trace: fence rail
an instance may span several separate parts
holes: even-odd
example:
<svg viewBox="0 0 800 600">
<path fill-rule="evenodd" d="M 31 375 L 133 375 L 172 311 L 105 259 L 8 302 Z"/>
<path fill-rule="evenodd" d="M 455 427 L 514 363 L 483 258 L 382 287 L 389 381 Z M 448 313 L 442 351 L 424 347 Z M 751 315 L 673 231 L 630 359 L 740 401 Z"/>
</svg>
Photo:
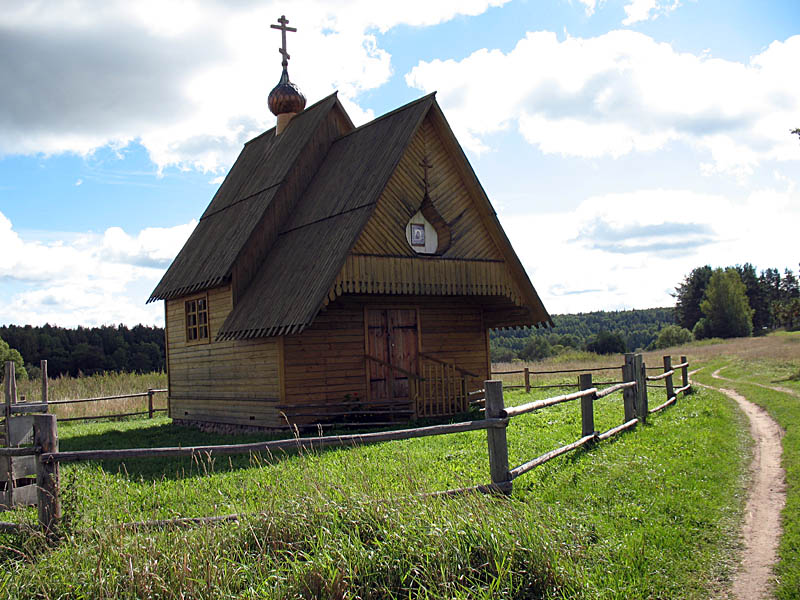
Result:
<svg viewBox="0 0 800 600">
<path fill-rule="evenodd" d="M 485 402 L 485 418 L 462 422 L 371 433 L 298 438 L 241 444 L 187 447 L 135 448 L 108 450 L 58 451 L 57 418 L 51 414 L 33 414 L 34 445 L 26 448 L 0 448 L 0 457 L 35 456 L 36 465 L 39 524 L 42 531 L 51 540 L 58 540 L 61 511 L 59 465 L 66 462 L 136 458 L 209 456 L 349 446 L 481 430 L 486 430 L 487 436 L 490 483 L 456 490 L 447 490 L 426 495 L 454 495 L 473 492 L 510 494 L 516 478 L 561 455 L 609 438 L 644 422 L 648 414 L 657 412 L 676 402 L 678 394 L 687 392 L 692 388 L 688 376 L 688 360 L 681 356 L 681 363 L 672 368 L 671 357 L 664 357 L 663 374 L 657 377 L 666 381 L 667 401 L 648 411 L 646 367 L 640 355 L 628 354 L 622 367 L 623 381 L 604 389 L 597 389 L 590 372 L 581 373 L 578 379 L 579 391 L 505 408 L 502 381 L 492 380 L 484 381 L 484 389 L 470 394 L 475 399 L 482 395 Z M 575 441 L 545 453 L 510 470 L 508 460 L 507 428 L 514 418 L 572 400 L 581 400 L 581 437 Z M 625 414 L 623 423 L 602 433 L 595 432 L 594 401 L 622 391 Z M 0 522 L 0 531 L 28 531 L 29 526 Z M 683 386 L 673 390 L 672 376 L 681 368 Z M 157 527 L 187 521 L 179 519 L 174 521 L 159 521 Z M 197 522 L 205 522 L 219 517 L 207 517 Z M 148 390 L 150 398 L 156 390 Z"/>
</svg>

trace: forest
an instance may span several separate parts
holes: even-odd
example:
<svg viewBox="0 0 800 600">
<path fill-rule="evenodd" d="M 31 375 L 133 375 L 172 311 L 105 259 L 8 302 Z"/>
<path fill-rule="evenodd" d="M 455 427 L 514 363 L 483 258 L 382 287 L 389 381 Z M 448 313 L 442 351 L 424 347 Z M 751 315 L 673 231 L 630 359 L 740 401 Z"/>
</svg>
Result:
<svg viewBox="0 0 800 600">
<path fill-rule="evenodd" d="M 55 376 L 65 374 L 77 377 L 79 373 L 87 375 L 109 371 L 142 373 L 166 370 L 164 328 L 139 325 L 129 328 L 124 325 L 70 329 L 49 325 L 41 326 L 24 326 L 10 325 L 0 326 L 0 338 L 7 346 L 18 351 L 28 376 L 38 377 L 38 366 L 43 359 L 48 361 L 48 375 Z M 6 360 L 15 360 L 12 356 Z"/>
<path fill-rule="evenodd" d="M 603 353 L 631 351 L 646 348 L 654 341 L 662 328 L 675 323 L 675 308 L 652 308 L 648 309 L 617 311 L 601 311 L 553 316 L 554 328 L 496 330 L 491 333 L 490 348 L 493 361 L 503 362 L 515 359 L 536 360 L 571 350 L 587 350 Z"/>
</svg>

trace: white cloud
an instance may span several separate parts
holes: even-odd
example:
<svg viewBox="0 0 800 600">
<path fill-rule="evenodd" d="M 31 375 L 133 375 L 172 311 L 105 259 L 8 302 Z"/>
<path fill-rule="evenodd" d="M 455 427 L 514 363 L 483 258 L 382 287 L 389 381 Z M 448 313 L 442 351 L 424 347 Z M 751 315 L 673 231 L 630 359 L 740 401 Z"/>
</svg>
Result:
<svg viewBox="0 0 800 600">
<path fill-rule="evenodd" d="M 673 305 L 674 301 L 669 294 L 693 268 L 704 265 L 726 266 L 751 262 L 761 269 L 792 267 L 796 256 L 794 228 L 800 220 L 800 194 L 790 188 L 786 190 L 760 189 L 738 199 L 686 190 L 646 190 L 589 197 L 575 211 L 545 215 L 515 215 L 513 219 L 501 219 L 510 239 L 550 313 L 569 313 L 602 309 L 638 308 Z"/>
<path fill-rule="evenodd" d="M 528 33 L 510 52 L 482 49 L 461 60 L 421 62 L 406 75 L 407 84 L 427 92 L 439 89 L 438 99 L 461 141 L 473 152 L 486 151 L 485 135 L 516 126 L 528 142 L 549 153 L 581 157 L 619 156 L 633 152 L 651 152 L 679 140 L 706 155 L 706 173 L 729 173 L 745 178 L 763 160 L 800 161 L 800 147 L 787 131 L 800 109 L 800 81 L 794 74 L 800 59 L 800 35 L 772 44 L 747 64 L 680 52 L 641 33 L 621 29 L 589 39 L 569 37 L 562 41 L 552 32 Z"/>
<path fill-rule="evenodd" d="M 76 0 L 69 3 L 11 3 L 0 12 L 0 52 L 7 60 L 0 61 L 0 77 L 6 92 L 0 96 L 0 154 L 73 152 L 83 154 L 105 145 L 122 146 L 139 138 L 159 166 L 176 165 L 214 171 L 230 166 L 245 140 L 275 124 L 266 106 L 267 95 L 280 76 L 278 48 L 280 36 L 268 26 L 288 8 L 281 2 L 244 1 L 235 5 L 222 1 L 146 2 Z M 384 32 L 399 25 L 431 26 L 461 15 L 478 15 L 509 0 L 445 0 L 433 3 L 421 0 L 391 3 L 356 0 L 331 3 L 320 0 L 293 2 L 288 18 L 299 31 L 289 36 L 290 75 L 312 102 L 338 89 L 343 103 L 356 123 L 374 116 L 358 104 L 359 94 L 384 84 L 391 75 L 390 55 L 378 46 L 373 30 Z"/>
<path fill-rule="evenodd" d="M 650 13 L 655 10 L 658 6 L 657 0 L 632 0 L 630 3 L 624 6 L 624 10 L 627 16 L 622 22 L 625 25 L 630 25 L 637 22 L 650 19 Z"/>
<path fill-rule="evenodd" d="M 108 228 L 103 234 L 74 234 L 52 242 L 26 241 L 14 230 L 11 221 L 0 212 L 0 254 L 6 258 L 0 265 L 0 276 L 6 290 L 0 304 L 0 322 L 43 324 L 47 322 L 64 326 L 112 324 L 163 323 L 163 307 L 144 304 L 171 260 L 177 253 L 196 225 L 196 221 L 170 228 L 146 228 L 134 236 L 117 227 Z"/>
<path fill-rule="evenodd" d="M 593 15 L 595 11 L 596 7 L 604 2 L 604 0 L 578 0 L 585 8 L 585 13 L 588 18 Z"/>
<path fill-rule="evenodd" d="M 628 4 L 623 7 L 627 17 L 621 23 L 625 25 L 631 25 L 638 22 L 655 19 L 660 15 L 666 14 L 675 10 L 680 6 L 680 0 L 631 0 Z"/>
</svg>

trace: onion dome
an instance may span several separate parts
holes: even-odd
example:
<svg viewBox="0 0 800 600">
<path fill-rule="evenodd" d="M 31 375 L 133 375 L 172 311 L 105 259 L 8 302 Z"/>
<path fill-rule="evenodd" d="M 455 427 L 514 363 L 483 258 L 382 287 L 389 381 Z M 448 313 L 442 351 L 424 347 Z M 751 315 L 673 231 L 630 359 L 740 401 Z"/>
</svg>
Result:
<svg viewBox="0 0 800 600">
<path fill-rule="evenodd" d="M 276 116 L 287 113 L 299 113 L 306 107 L 306 98 L 295 84 L 290 82 L 286 67 L 284 67 L 279 83 L 273 88 L 268 97 L 268 105 L 271 112 Z"/>
</svg>

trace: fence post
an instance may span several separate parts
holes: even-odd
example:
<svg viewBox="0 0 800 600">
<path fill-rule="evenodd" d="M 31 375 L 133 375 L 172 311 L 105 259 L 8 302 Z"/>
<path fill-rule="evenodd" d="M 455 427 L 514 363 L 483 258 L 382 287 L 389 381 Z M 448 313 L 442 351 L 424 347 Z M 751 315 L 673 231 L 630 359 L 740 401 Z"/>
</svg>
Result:
<svg viewBox="0 0 800 600">
<path fill-rule="evenodd" d="M 524 379 L 525 391 L 526 393 L 530 393 L 531 389 L 530 382 L 530 374 L 529 367 L 525 367 L 524 370 Z"/>
<path fill-rule="evenodd" d="M 42 403 L 47 404 L 49 400 L 49 386 L 47 366 L 47 360 L 40 360 L 41 380 L 42 378 L 41 385 L 42 394 L 41 401 Z"/>
<path fill-rule="evenodd" d="M 643 360 L 642 354 L 635 354 L 635 371 L 639 385 L 637 387 L 638 392 L 637 397 L 638 401 L 638 405 L 636 410 L 638 419 L 642 424 L 646 423 L 648 412 L 648 403 L 647 380 L 646 366 Z"/>
<path fill-rule="evenodd" d="M 15 376 L 15 363 L 12 361 L 7 361 L 5 364 L 6 396 L 6 404 L 9 405 L 17 402 L 17 392 Z"/>
<path fill-rule="evenodd" d="M 590 435 L 596 435 L 594 423 L 593 403 L 596 398 L 596 394 L 581 397 L 581 410 L 582 432 L 582 437 Z M 592 374 L 579 374 L 579 384 L 580 390 L 585 390 L 593 387 L 592 380 Z"/>
<path fill-rule="evenodd" d="M 154 391 L 151 387 L 149 390 L 148 388 L 148 418 L 152 419 L 154 415 L 153 401 Z"/>
<path fill-rule="evenodd" d="M 58 536 L 58 528 L 61 517 L 59 466 L 58 461 L 50 461 L 46 462 L 41 459 L 41 453 L 58 452 L 58 444 L 57 421 L 56 416 L 51 414 L 34 414 L 33 418 L 34 426 L 34 445 L 38 451 L 36 458 L 38 515 L 39 521 L 44 533 L 49 540 L 54 541 Z"/>
<path fill-rule="evenodd" d="M 489 464 L 492 485 L 507 486 L 507 493 L 511 494 L 511 482 L 509 469 L 506 431 L 505 427 L 492 427 L 487 429 Z M 499 380 L 488 380 L 484 382 L 485 394 L 485 418 L 500 418 L 504 416 L 503 382 Z"/>
<path fill-rule="evenodd" d="M 686 356 L 681 356 L 680 359 L 682 364 L 684 365 L 681 370 L 682 372 L 682 387 L 686 388 L 689 384 L 688 364 L 688 360 Z M 685 396 L 690 390 L 691 392 L 690 388 L 683 391 Z"/>
<path fill-rule="evenodd" d="M 675 395 L 674 392 L 673 375 L 670 375 L 665 378 L 667 401 Z M 664 373 L 669 372 L 672 368 L 672 360 L 671 356 L 663 356 Z"/>
<path fill-rule="evenodd" d="M 628 422 L 636 417 L 636 409 L 635 411 L 637 392 L 637 387 L 623 388 L 624 418 L 624 422 Z M 622 378 L 624 382 L 628 382 L 637 381 L 634 369 L 634 354 L 630 353 L 625 353 L 625 362 L 622 368 Z"/>
</svg>

